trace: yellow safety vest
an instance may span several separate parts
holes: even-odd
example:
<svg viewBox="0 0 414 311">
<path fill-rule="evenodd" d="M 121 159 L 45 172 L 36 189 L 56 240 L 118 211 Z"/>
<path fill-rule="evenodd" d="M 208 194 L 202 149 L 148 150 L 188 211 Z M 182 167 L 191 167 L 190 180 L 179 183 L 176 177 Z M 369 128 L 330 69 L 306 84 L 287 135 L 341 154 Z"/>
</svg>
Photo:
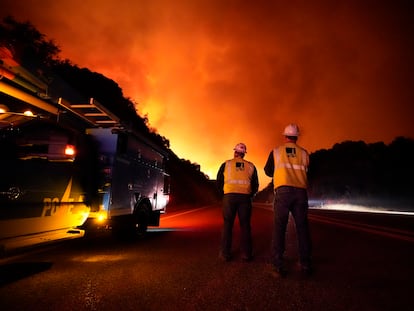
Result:
<svg viewBox="0 0 414 311">
<path fill-rule="evenodd" d="M 251 194 L 251 178 L 254 172 L 254 166 L 252 163 L 241 158 L 235 158 L 231 160 L 227 160 L 225 164 L 224 175 L 224 184 L 223 191 L 224 189 L 224 194 L 231 193 Z"/>
<path fill-rule="evenodd" d="M 309 163 L 309 156 L 306 150 L 293 143 L 286 143 L 284 145 L 274 149 L 273 153 L 274 161 L 274 172 L 273 181 L 275 189 L 281 186 L 289 186 L 306 189 L 308 184 L 307 179 L 307 170 Z"/>
</svg>

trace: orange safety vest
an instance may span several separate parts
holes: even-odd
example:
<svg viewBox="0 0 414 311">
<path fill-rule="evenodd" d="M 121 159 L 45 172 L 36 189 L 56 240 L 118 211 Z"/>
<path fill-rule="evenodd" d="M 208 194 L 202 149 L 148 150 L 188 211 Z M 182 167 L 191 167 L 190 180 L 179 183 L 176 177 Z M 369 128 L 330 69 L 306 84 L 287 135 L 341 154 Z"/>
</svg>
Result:
<svg viewBox="0 0 414 311">
<path fill-rule="evenodd" d="M 234 159 L 226 161 L 224 172 L 224 184 L 223 191 L 224 189 L 224 194 L 231 193 L 251 194 L 251 179 L 254 172 L 254 166 L 252 163 L 241 158 L 234 158 Z"/>
<path fill-rule="evenodd" d="M 274 172 L 273 181 L 275 189 L 281 186 L 289 186 L 306 189 L 308 184 L 307 179 L 307 170 L 309 163 L 309 156 L 306 150 L 293 143 L 286 143 L 284 145 L 274 149 L 273 153 L 274 163 Z"/>
</svg>

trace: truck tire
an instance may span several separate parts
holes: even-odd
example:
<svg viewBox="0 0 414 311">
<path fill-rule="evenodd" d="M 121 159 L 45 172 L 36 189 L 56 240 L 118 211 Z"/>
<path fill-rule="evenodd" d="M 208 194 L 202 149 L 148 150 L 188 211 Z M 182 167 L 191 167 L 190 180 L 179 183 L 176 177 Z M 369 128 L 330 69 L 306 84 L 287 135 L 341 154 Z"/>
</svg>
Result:
<svg viewBox="0 0 414 311">
<path fill-rule="evenodd" d="M 136 212 L 137 226 L 137 232 L 139 236 L 143 236 L 147 232 L 151 208 L 150 207 L 147 203 L 143 203 L 137 208 Z"/>
</svg>

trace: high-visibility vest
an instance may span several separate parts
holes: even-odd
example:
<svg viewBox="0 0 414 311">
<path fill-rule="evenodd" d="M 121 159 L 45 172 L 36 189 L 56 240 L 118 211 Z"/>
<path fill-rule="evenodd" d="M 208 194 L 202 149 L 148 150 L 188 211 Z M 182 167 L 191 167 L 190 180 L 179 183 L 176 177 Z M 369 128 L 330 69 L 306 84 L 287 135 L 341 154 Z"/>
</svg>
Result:
<svg viewBox="0 0 414 311">
<path fill-rule="evenodd" d="M 309 156 L 307 151 L 294 143 L 287 143 L 273 150 L 274 166 L 274 172 L 273 181 L 275 189 L 281 186 L 289 186 L 306 189 L 308 184 L 307 179 L 307 170 L 309 163 Z"/>
<path fill-rule="evenodd" d="M 254 166 L 252 163 L 241 158 L 234 158 L 226 161 L 225 165 L 224 174 L 224 184 L 223 191 L 224 189 L 224 194 L 231 193 L 251 194 L 251 179 L 254 172 Z"/>
</svg>

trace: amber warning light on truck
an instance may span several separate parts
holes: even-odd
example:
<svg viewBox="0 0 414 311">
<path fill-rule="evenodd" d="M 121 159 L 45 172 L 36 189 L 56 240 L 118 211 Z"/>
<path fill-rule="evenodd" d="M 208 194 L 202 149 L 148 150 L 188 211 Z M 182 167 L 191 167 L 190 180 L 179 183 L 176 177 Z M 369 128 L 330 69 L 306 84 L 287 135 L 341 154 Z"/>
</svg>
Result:
<svg viewBox="0 0 414 311">
<path fill-rule="evenodd" d="M 65 155 L 70 156 L 75 156 L 76 152 L 75 147 L 72 145 L 66 145 L 65 152 L 64 150 Z"/>
</svg>

